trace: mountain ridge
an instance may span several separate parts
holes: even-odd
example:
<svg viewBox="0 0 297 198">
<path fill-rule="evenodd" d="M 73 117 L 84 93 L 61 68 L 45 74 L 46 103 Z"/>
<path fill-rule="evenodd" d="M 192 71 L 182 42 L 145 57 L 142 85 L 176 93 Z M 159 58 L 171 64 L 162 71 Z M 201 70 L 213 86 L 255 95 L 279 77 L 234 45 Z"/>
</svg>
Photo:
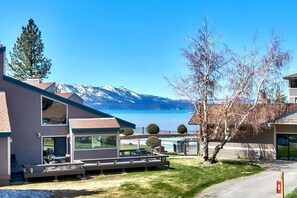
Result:
<svg viewBox="0 0 297 198">
<path fill-rule="evenodd" d="M 157 96 L 145 94 L 139 94 L 133 91 L 122 86 L 116 87 L 110 85 L 96 86 L 86 85 L 74 84 L 56 83 L 56 91 L 61 93 L 70 92 L 74 92 L 84 100 L 84 104 L 90 107 L 100 110 L 191 110 L 192 106 L 190 102 L 185 100 L 175 100 L 168 98 Z"/>
</svg>

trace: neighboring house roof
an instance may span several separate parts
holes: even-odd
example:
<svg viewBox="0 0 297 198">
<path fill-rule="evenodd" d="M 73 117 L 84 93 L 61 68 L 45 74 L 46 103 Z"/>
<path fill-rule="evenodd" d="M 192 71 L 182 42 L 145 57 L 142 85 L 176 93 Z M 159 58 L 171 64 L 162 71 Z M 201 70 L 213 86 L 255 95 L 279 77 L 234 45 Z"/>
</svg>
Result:
<svg viewBox="0 0 297 198">
<path fill-rule="evenodd" d="M 105 128 L 103 129 L 112 128 L 120 128 L 120 126 L 118 122 L 115 118 L 93 118 L 89 119 L 69 119 L 71 126 L 72 129 L 94 129 Z"/>
<path fill-rule="evenodd" d="M 3 78 L 6 81 L 22 87 L 33 91 L 45 96 L 46 96 L 64 103 L 67 104 L 71 105 L 84 110 L 102 117 L 113 117 L 113 116 L 91 108 L 86 106 L 62 97 L 50 92 L 43 90 L 31 85 L 26 83 L 4 75 Z M 135 124 L 128 122 L 119 118 L 115 117 L 119 122 L 119 123 L 122 127 L 122 124 L 124 127 L 135 128 Z"/>
<path fill-rule="evenodd" d="M 65 93 L 55 93 L 60 96 L 68 99 L 69 98 L 75 93 L 72 92 L 69 92 Z"/>
<path fill-rule="evenodd" d="M 257 104 L 256 106 L 251 113 L 244 123 L 245 124 L 251 124 L 259 126 L 262 124 L 267 123 L 273 123 L 282 116 L 283 116 L 289 113 L 296 112 L 297 110 L 297 104 Z M 208 119 L 209 124 L 217 124 L 222 117 L 223 115 L 222 104 L 215 104 L 213 105 L 209 105 L 208 112 L 209 110 L 209 115 Z M 239 115 L 244 113 L 247 108 L 251 106 L 249 105 L 239 105 L 235 107 L 235 114 Z M 198 125 L 200 117 L 198 113 L 196 112 L 192 117 L 189 122 L 189 124 L 194 125 Z M 235 119 L 240 119 L 240 116 L 235 116 L 234 120 L 232 121 L 234 122 L 239 121 Z"/>
<path fill-rule="evenodd" d="M 44 82 L 46 83 L 32 84 L 32 85 L 41 89 L 45 90 L 56 83 L 52 82 Z"/>
<path fill-rule="evenodd" d="M 10 122 L 9 118 L 7 105 L 5 92 L 0 92 L 0 136 L 4 134 L 10 133 L 11 131 Z"/>
<path fill-rule="evenodd" d="M 297 73 L 283 77 L 283 79 L 289 80 L 290 79 L 297 79 Z"/>
<path fill-rule="evenodd" d="M 66 92 L 62 93 L 58 92 L 59 93 L 55 93 L 58 95 L 65 98 L 69 99 L 74 96 L 76 96 L 76 98 L 80 100 L 82 104 L 84 100 L 77 94 L 73 92 Z"/>
</svg>

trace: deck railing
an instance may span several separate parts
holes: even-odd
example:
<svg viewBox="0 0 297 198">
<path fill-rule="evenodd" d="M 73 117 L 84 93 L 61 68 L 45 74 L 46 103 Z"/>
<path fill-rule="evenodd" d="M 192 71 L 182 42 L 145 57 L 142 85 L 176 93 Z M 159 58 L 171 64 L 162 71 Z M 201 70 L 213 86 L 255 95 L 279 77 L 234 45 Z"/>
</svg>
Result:
<svg viewBox="0 0 297 198">
<path fill-rule="evenodd" d="M 148 167 L 163 167 L 168 168 L 170 163 L 167 159 L 168 155 L 155 154 L 150 156 L 142 156 L 124 157 L 106 158 L 88 159 L 78 160 L 71 163 L 61 163 L 49 164 L 27 165 L 23 165 L 25 182 L 28 183 L 28 178 L 44 177 L 48 177 L 53 176 L 55 177 L 54 181 L 58 181 L 57 178 L 58 176 L 69 175 L 81 175 L 84 180 L 86 171 L 94 171 L 99 170 L 103 175 L 103 170 L 122 169 L 124 173 L 126 168 L 139 168 L 144 167 L 146 171 Z"/>
<path fill-rule="evenodd" d="M 60 163 L 48 164 L 28 165 L 23 165 L 24 177 L 26 181 L 27 184 L 28 180 L 28 178 L 43 177 L 47 177 L 52 176 L 56 177 L 54 181 L 58 181 L 56 176 L 69 175 L 82 175 L 82 178 L 85 178 L 85 170 L 83 167 L 84 163 L 78 160 L 71 163 Z"/>
<path fill-rule="evenodd" d="M 85 163 L 84 168 L 87 170 L 100 170 L 102 175 L 103 174 L 103 170 L 114 169 L 122 169 L 124 173 L 126 168 L 138 168 L 143 167 L 147 170 L 148 167 L 157 166 L 165 166 L 169 167 L 170 163 L 167 160 L 168 155 L 157 154 L 157 155 L 146 156 L 124 157 L 108 158 L 88 159 L 81 160 Z"/>
</svg>

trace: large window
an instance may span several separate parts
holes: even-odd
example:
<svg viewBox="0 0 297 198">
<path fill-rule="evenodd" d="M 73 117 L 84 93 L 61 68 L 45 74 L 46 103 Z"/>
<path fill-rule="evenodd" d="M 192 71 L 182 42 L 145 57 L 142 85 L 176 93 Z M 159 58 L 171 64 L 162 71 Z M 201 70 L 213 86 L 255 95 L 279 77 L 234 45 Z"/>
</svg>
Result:
<svg viewBox="0 0 297 198">
<path fill-rule="evenodd" d="M 76 150 L 93 149 L 112 148 L 116 148 L 116 135 L 94 135 L 90 136 L 75 136 L 75 148 Z"/>
<path fill-rule="evenodd" d="M 44 97 L 42 97 L 42 124 L 45 125 L 54 125 L 67 124 L 67 107 L 66 105 L 48 98 Z"/>
</svg>

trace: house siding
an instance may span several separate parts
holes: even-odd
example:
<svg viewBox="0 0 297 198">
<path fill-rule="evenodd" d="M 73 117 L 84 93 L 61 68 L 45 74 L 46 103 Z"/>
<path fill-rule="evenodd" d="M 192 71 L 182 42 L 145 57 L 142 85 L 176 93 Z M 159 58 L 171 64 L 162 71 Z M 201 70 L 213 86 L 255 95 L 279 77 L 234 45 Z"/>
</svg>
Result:
<svg viewBox="0 0 297 198">
<path fill-rule="evenodd" d="M 103 158 L 108 158 L 117 157 L 118 155 L 118 150 L 116 149 L 104 149 L 100 150 L 92 150 L 78 151 L 74 151 L 74 160 L 86 159 Z"/>
<path fill-rule="evenodd" d="M 276 132 L 279 133 L 283 133 L 292 134 L 297 133 L 297 122 L 296 125 L 276 125 Z"/>
<path fill-rule="evenodd" d="M 70 98 L 67 98 L 73 101 L 78 103 L 83 104 L 83 99 L 76 95 L 76 94 L 73 94 L 73 96 L 72 94 Z"/>
<path fill-rule="evenodd" d="M 8 185 L 9 184 L 10 176 L 8 173 L 9 169 L 8 164 L 8 153 L 9 155 L 8 146 L 8 138 L 6 137 L 4 138 L 0 138 L 0 172 L 0 186 Z"/>
<path fill-rule="evenodd" d="M 239 136 L 230 142 L 228 142 L 218 154 L 218 158 L 224 159 L 237 158 L 254 159 L 259 157 L 267 159 L 275 159 L 274 133 L 274 128 L 269 128 L 271 129 L 265 129 L 256 135 L 252 133 L 245 133 L 244 136 Z M 209 155 L 211 156 L 214 150 L 215 146 L 219 144 L 219 142 L 210 142 L 209 147 Z"/>
<path fill-rule="evenodd" d="M 33 91 L 6 81 L 0 78 L 0 91 L 5 91 L 7 99 L 8 110 L 11 123 L 11 131 L 12 129 L 11 138 L 12 138 L 11 153 L 16 155 L 16 157 L 18 164 L 37 164 L 42 163 L 41 156 L 42 152 L 41 143 L 41 138 L 37 136 L 39 132 L 43 136 L 48 136 L 67 135 L 69 132 L 69 127 L 64 125 L 65 126 L 41 126 L 41 95 L 38 93 Z M 68 118 L 97 118 L 101 116 L 99 116 L 71 105 L 68 105 Z"/>
<path fill-rule="evenodd" d="M 53 83 L 53 84 L 49 86 L 46 90 L 47 91 L 53 93 L 55 92 L 55 83 Z"/>
<path fill-rule="evenodd" d="M 297 96 L 297 88 L 289 88 L 289 96 Z"/>
<path fill-rule="evenodd" d="M 295 97 L 291 96 L 293 97 L 289 96 L 289 103 L 297 103 L 295 101 L 297 97 L 297 96 L 293 96 Z"/>
</svg>

